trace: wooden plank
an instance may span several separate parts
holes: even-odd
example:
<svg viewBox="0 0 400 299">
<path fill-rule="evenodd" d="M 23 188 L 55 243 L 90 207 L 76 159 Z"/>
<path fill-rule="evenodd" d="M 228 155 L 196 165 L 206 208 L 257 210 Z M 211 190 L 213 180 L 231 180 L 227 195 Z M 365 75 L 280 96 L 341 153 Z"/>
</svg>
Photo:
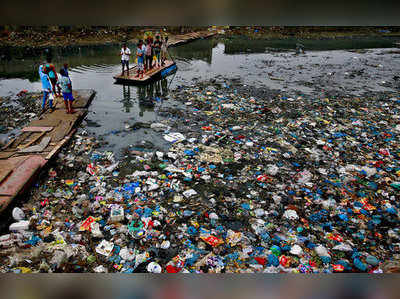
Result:
<svg viewBox="0 0 400 299">
<path fill-rule="evenodd" d="M 1 196 L 0 194 L 0 211 L 4 210 L 8 205 L 9 203 L 12 199 L 12 197 L 10 196 Z"/>
<path fill-rule="evenodd" d="M 13 144 L 13 146 L 9 149 L 12 150 L 16 150 L 16 148 L 31 136 L 32 132 L 22 132 L 22 134 L 18 136 Z"/>
<path fill-rule="evenodd" d="M 42 157 L 38 156 L 29 156 L 26 160 L 13 171 L 12 174 L 7 177 L 3 182 L 0 187 L 0 196 L 16 196 L 23 187 L 26 181 L 28 181 L 33 174 L 46 162 Z"/>
<path fill-rule="evenodd" d="M 55 119 L 51 118 L 49 114 L 46 114 L 42 116 L 43 118 L 37 120 L 33 120 L 31 124 L 33 126 L 42 126 L 53 127 L 57 127 L 61 121 L 60 119 Z"/>
<path fill-rule="evenodd" d="M 10 151 L 6 152 L 0 152 L 0 160 L 5 159 L 7 159 L 14 155 L 17 152 L 15 151 Z"/>
<path fill-rule="evenodd" d="M 32 139 L 32 140 L 27 143 L 23 145 L 21 145 L 16 148 L 21 149 L 22 149 L 26 148 L 34 143 L 38 140 L 47 133 L 45 132 L 47 131 L 44 131 L 42 132 L 37 136 Z"/>
<path fill-rule="evenodd" d="M 40 152 L 44 150 L 48 145 L 50 143 L 51 137 L 44 137 L 40 143 L 40 144 L 28 147 L 29 148 L 22 149 L 18 152 L 23 153 L 27 153 Z"/>
<path fill-rule="evenodd" d="M 17 138 L 14 138 L 8 142 L 5 146 L 3 146 L 1 150 L 5 150 L 6 149 L 12 145 L 16 139 Z"/>
<path fill-rule="evenodd" d="M 58 142 L 63 139 L 64 136 L 68 134 L 70 129 L 71 123 L 73 121 L 64 121 L 66 122 L 62 122 L 60 126 L 58 127 L 57 128 L 52 135 L 53 139 L 52 137 L 53 142 Z"/>
<path fill-rule="evenodd" d="M 47 132 L 52 130 L 54 128 L 52 127 L 39 127 L 29 126 L 31 127 L 26 127 L 21 130 L 23 132 Z"/>
<path fill-rule="evenodd" d="M 0 183 L 13 171 L 13 167 L 12 165 L 8 163 L 9 164 L 3 165 L 1 166 L 0 171 Z"/>
<path fill-rule="evenodd" d="M 74 101 L 72 101 L 72 107 L 75 108 L 87 108 L 92 98 L 91 95 L 87 95 L 87 93 L 91 90 L 88 90 L 88 91 L 82 94 L 82 92 L 77 92 L 73 91 Z M 60 101 L 56 103 L 55 108 L 58 109 L 66 111 L 64 101 Z"/>
<path fill-rule="evenodd" d="M 58 151 L 71 137 L 76 131 L 76 129 L 75 129 L 71 131 L 71 133 L 58 143 L 52 150 L 45 158 L 47 160 L 51 159 Z"/>
</svg>

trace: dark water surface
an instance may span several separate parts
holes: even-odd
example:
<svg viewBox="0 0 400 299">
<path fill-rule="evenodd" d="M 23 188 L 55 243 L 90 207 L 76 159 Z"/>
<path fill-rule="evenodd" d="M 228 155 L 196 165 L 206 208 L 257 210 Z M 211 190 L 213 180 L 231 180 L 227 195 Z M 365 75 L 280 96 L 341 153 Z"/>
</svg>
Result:
<svg viewBox="0 0 400 299">
<path fill-rule="evenodd" d="M 101 46 L 90 48 L 76 48 L 67 52 L 60 49 L 53 49 L 53 62 L 59 69 L 65 61 L 71 66 L 70 74 L 74 89 L 89 88 L 97 91 L 97 95 L 91 106 L 85 125 L 88 132 L 97 136 L 102 136 L 110 143 L 105 148 L 120 153 L 122 148 L 129 146 L 140 146 L 142 141 L 150 142 L 161 149 L 168 146 L 161 134 L 145 128 L 134 130 L 131 127 L 140 122 L 150 123 L 160 121 L 164 117 L 173 117 L 173 115 L 154 113 L 169 108 L 179 108 L 181 104 L 169 98 L 169 91 L 180 85 L 194 84 L 195 80 L 205 80 L 215 78 L 221 80 L 240 79 L 245 85 L 270 89 L 278 89 L 289 96 L 301 93 L 312 96 L 324 96 L 328 94 L 347 95 L 360 95 L 377 92 L 399 92 L 396 78 L 400 73 L 400 49 L 393 47 L 395 40 L 386 38 L 374 39 L 313 40 L 301 41 L 293 39 L 283 40 L 259 40 L 251 41 L 239 37 L 227 40 L 220 38 L 205 39 L 168 49 L 177 62 L 178 72 L 163 80 L 142 88 L 114 84 L 112 76 L 120 72 L 119 55 L 119 46 Z M 41 87 L 37 73 L 37 66 L 45 57 L 33 57 L 22 60 L 14 60 L 0 63 L 0 96 L 13 96 L 21 90 L 40 91 Z M 306 50 L 305 54 L 296 55 L 294 49 L 297 42 L 303 43 Z M 149 97 L 156 100 L 154 109 L 144 104 Z M 131 45 L 132 53 L 135 47 Z"/>
</svg>

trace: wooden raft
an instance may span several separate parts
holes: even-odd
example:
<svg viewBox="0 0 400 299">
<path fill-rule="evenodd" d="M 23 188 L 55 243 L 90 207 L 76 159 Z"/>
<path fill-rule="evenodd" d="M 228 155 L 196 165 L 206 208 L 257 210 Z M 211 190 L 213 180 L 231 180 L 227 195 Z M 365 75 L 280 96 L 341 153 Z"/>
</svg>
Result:
<svg viewBox="0 0 400 299">
<path fill-rule="evenodd" d="M 174 62 L 170 60 L 166 60 L 168 61 L 165 61 L 165 65 L 159 68 L 153 68 L 149 70 L 148 70 L 144 73 L 142 78 L 137 77 L 137 65 L 129 69 L 129 76 L 127 76 L 126 70 L 123 77 L 121 74 L 120 74 L 113 77 L 116 81 L 118 83 L 125 83 L 130 84 L 128 83 L 137 84 L 144 83 L 152 80 L 156 80 L 165 77 L 164 73 L 170 70 L 171 70 L 171 72 L 176 70 L 176 66 Z M 172 69 L 175 68 L 175 70 Z"/>
</svg>

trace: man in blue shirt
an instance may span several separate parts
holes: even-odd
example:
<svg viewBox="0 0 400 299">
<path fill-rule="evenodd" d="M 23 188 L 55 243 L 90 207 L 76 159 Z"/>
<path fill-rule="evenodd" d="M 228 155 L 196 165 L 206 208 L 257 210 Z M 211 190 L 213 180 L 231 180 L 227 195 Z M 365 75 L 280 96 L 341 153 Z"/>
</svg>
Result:
<svg viewBox="0 0 400 299">
<path fill-rule="evenodd" d="M 50 80 L 47 74 L 45 73 L 44 72 L 44 65 L 40 65 L 39 68 L 39 74 L 42 84 L 43 97 L 42 100 L 42 108 L 41 115 L 45 110 L 47 99 L 49 96 L 49 106 L 52 111 L 53 109 L 53 103 L 52 86 L 50 82 Z"/>
</svg>

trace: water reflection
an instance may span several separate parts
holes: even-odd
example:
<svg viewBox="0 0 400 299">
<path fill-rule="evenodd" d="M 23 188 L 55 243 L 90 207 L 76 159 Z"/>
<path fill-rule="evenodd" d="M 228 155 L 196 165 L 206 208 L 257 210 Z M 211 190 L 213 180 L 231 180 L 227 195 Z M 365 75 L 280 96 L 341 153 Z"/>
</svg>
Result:
<svg viewBox="0 0 400 299">
<path fill-rule="evenodd" d="M 125 107 L 125 112 L 128 113 L 130 112 L 130 110 L 133 106 L 132 100 L 131 97 L 131 86 L 127 85 L 123 85 L 123 99 L 122 101 L 124 109 Z"/>
<path fill-rule="evenodd" d="M 143 116 L 144 111 L 148 110 L 149 111 L 153 111 L 156 104 L 160 106 L 162 105 L 168 94 L 168 82 L 166 78 L 141 86 L 138 86 L 139 109 L 140 109 L 139 116 Z M 172 82 L 173 78 L 172 76 L 171 80 Z"/>
<path fill-rule="evenodd" d="M 218 44 L 218 40 L 213 38 L 209 38 L 207 39 L 198 40 L 195 42 L 189 43 L 182 46 L 174 47 L 169 49 L 170 54 L 176 58 L 182 60 L 201 60 L 206 62 L 211 65 L 212 61 L 212 51 L 216 46 Z"/>
<path fill-rule="evenodd" d="M 134 105 L 135 99 L 136 94 L 139 106 L 139 116 L 143 117 L 145 111 L 154 111 L 155 104 L 161 106 L 167 98 L 168 94 L 169 85 L 175 76 L 171 76 L 169 83 L 167 77 L 150 83 L 146 85 L 136 86 L 122 84 L 122 102 L 125 113 L 130 113 Z"/>
</svg>

